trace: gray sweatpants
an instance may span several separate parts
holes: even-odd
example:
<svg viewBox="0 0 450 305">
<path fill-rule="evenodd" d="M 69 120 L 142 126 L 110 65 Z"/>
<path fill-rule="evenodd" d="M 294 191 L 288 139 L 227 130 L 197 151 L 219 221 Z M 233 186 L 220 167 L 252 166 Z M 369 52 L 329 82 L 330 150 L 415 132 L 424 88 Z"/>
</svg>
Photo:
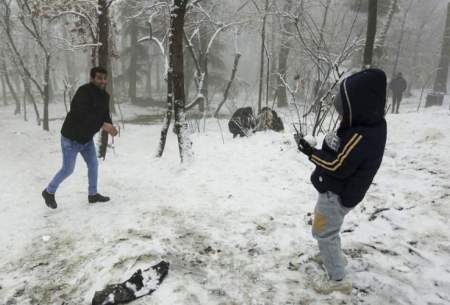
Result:
<svg viewBox="0 0 450 305">
<path fill-rule="evenodd" d="M 343 262 L 340 235 L 340 231 L 345 215 L 352 209 L 343 206 L 339 195 L 329 191 L 324 193 L 320 193 L 315 209 L 312 230 L 313 237 L 317 240 L 321 257 L 330 279 L 335 280 L 342 280 L 345 276 L 345 267 Z"/>
</svg>

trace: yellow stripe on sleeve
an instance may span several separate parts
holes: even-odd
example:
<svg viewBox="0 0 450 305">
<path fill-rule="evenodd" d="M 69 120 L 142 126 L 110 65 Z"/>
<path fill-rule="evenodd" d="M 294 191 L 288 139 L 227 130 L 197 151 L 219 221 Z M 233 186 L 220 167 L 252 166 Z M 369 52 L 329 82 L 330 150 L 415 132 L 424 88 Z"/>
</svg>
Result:
<svg viewBox="0 0 450 305">
<path fill-rule="evenodd" d="M 343 151 L 334 162 L 327 162 L 321 159 L 314 155 L 311 156 L 311 159 L 315 164 L 324 168 L 331 171 L 335 171 L 340 167 L 351 152 L 357 144 L 361 141 L 362 137 L 363 136 L 359 135 L 355 134 L 356 135 L 347 143 L 351 143 L 350 147 L 348 144 L 347 144 Z M 355 136 L 357 136 L 355 140 L 352 140 L 356 137 Z M 331 164 L 330 166 L 327 164 Z"/>
<path fill-rule="evenodd" d="M 322 163 L 325 165 L 332 166 L 339 162 L 339 161 L 346 153 L 348 149 L 352 146 L 353 142 L 357 140 L 358 136 L 361 136 L 357 133 L 353 135 L 353 136 L 347 143 L 341 153 L 338 155 L 334 161 L 329 161 L 323 160 L 313 154 L 311 157 L 312 158 L 316 159 L 317 161 Z"/>
</svg>

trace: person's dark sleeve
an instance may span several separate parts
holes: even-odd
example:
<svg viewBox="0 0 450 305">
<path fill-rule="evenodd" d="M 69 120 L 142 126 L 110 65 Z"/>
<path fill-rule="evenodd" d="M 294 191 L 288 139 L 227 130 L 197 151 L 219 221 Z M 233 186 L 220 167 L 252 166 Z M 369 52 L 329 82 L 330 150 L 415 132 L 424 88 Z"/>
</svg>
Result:
<svg viewBox="0 0 450 305">
<path fill-rule="evenodd" d="M 111 124 L 113 124 L 112 121 L 111 115 L 110 112 L 110 107 L 109 109 L 110 102 L 109 104 L 110 98 L 108 94 L 107 103 L 107 111 L 105 115 L 104 122 Z"/>
<path fill-rule="evenodd" d="M 354 133 L 341 140 L 341 144 L 339 150 L 336 152 L 329 150 L 322 149 L 322 150 L 313 149 L 313 152 L 309 158 L 314 164 L 324 170 L 329 175 L 339 179 L 344 179 L 352 175 L 360 165 L 364 159 L 364 139 L 362 135 L 358 133 Z"/>
<path fill-rule="evenodd" d="M 80 87 L 76 92 L 72 100 L 71 105 L 70 111 L 75 119 L 78 121 L 86 121 L 92 120 L 95 118 L 93 113 L 89 110 L 89 101 L 90 97 L 87 88 L 83 87 Z"/>
<path fill-rule="evenodd" d="M 111 124 L 113 124 L 112 121 L 111 116 L 109 112 L 109 110 L 105 117 L 104 122 Z"/>
</svg>

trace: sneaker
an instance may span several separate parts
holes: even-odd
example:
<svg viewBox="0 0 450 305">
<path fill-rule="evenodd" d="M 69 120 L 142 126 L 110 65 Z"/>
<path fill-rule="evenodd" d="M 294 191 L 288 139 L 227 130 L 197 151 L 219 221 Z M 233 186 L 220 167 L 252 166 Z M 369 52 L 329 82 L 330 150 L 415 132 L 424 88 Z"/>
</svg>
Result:
<svg viewBox="0 0 450 305">
<path fill-rule="evenodd" d="M 50 193 L 45 189 L 44 189 L 42 193 L 42 197 L 43 197 L 47 206 L 52 209 L 56 209 L 57 208 L 57 204 L 55 200 L 55 195 Z"/>
<path fill-rule="evenodd" d="M 321 256 L 320 253 L 318 253 L 310 258 L 310 260 L 318 264 L 318 265 L 322 265 L 324 264 Z M 342 253 L 342 257 L 345 268 L 348 264 L 348 260 L 343 252 Z"/>
<path fill-rule="evenodd" d="M 313 281 L 313 287 L 316 292 L 322 294 L 329 294 L 333 292 L 340 292 L 346 294 L 351 294 L 352 290 L 352 281 L 346 277 L 343 279 L 339 281 L 329 279 L 328 276 L 323 276 L 318 279 Z"/>
<path fill-rule="evenodd" d="M 94 195 L 89 195 L 88 198 L 89 203 L 104 202 L 106 202 L 110 200 L 110 198 L 102 195 L 98 193 Z"/>
</svg>

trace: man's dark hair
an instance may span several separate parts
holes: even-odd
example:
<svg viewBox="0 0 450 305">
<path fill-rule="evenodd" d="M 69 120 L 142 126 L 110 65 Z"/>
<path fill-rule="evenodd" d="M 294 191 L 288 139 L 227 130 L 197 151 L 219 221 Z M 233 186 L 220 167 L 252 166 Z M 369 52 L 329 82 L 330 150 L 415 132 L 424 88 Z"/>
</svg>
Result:
<svg viewBox="0 0 450 305">
<path fill-rule="evenodd" d="M 106 75 L 107 74 L 107 70 L 102 67 L 98 66 L 93 68 L 90 70 L 90 76 L 91 78 L 95 78 L 95 77 L 97 73 L 104 74 Z"/>
</svg>

